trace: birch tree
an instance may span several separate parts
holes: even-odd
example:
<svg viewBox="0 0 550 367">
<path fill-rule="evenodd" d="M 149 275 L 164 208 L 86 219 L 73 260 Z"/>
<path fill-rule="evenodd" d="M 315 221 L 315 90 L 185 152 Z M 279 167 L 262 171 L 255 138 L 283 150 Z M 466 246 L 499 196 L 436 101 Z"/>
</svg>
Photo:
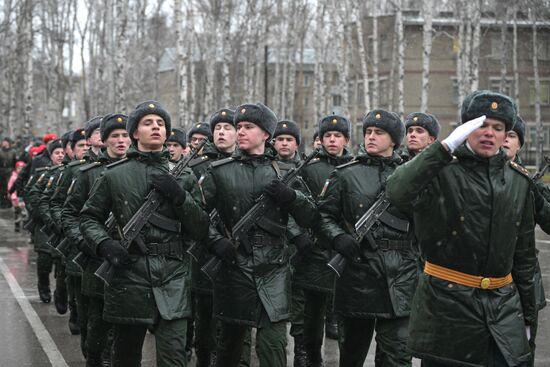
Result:
<svg viewBox="0 0 550 367">
<path fill-rule="evenodd" d="M 127 39 L 127 33 L 126 35 L 128 20 L 128 0 L 116 0 L 116 38 L 115 61 L 115 111 L 124 113 L 127 111 L 125 82 L 126 72 L 125 73 Z"/>
<path fill-rule="evenodd" d="M 185 50 L 185 39 L 183 29 L 182 4 L 181 0 L 174 0 L 174 27 L 176 34 L 176 59 L 177 81 L 178 105 L 178 126 L 185 126 L 185 122 L 188 121 L 187 107 L 187 65 L 188 59 Z"/>
<path fill-rule="evenodd" d="M 372 106 L 373 104 L 374 108 L 379 108 L 379 44 L 378 21 L 378 10 L 380 4 L 378 0 L 373 0 L 372 30 L 372 55 L 373 77 Z"/>
<path fill-rule="evenodd" d="M 532 60 L 533 66 L 534 88 L 534 93 L 535 97 L 534 104 L 535 114 L 536 134 L 537 138 L 536 145 L 536 166 L 540 167 L 542 161 L 544 141 L 544 129 L 541 117 L 541 99 L 540 97 L 541 91 L 538 58 L 538 39 L 537 18 L 533 9 L 529 9 L 529 19 L 532 25 Z"/>
<path fill-rule="evenodd" d="M 426 112 L 428 108 L 429 89 L 430 65 L 430 61 L 432 46 L 432 20 L 433 0 L 423 0 L 423 15 L 424 19 L 423 30 L 423 66 L 422 70 L 421 103 L 420 112 Z"/>
<path fill-rule="evenodd" d="M 369 78 L 367 58 L 367 54 L 364 41 L 364 34 L 362 24 L 360 3 L 354 2 L 353 6 L 354 12 L 354 23 L 357 36 L 358 44 L 358 56 L 360 63 L 361 72 L 363 89 L 363 98 L 364 112 L 365 116 L 370 109 L 370 101 Z M 377 34 L 373 35 L 377 38 Z"/>
</svg>

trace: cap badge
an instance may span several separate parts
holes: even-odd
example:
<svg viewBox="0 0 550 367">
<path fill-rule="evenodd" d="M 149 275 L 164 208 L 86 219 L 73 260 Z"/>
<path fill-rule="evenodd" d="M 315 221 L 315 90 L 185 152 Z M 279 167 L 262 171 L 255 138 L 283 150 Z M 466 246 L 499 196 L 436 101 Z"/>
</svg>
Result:
<svg viewBox="0 0 550 367">
<path fill-rule="evenodd" d="M 335 117 L 332 121 L 332 124 L 335 125 L 339 122 L 338 121 Z"/>
<path fill-rule="evenodd" d="M 148 105 L 148 107 L 152 109 L 155 108 L 155 105 L 151 103 L 151 104 Z"/>
<path fill-rule="evenodd" d="M 375 116 L 375 118 L 379 120 L 380 118 L 381 120 L 381 114 L 379 113 L 378 112 Z"/>
<path fill-rule="evenodd" d="M 81 135 L 85 135 L 85 130 L 82 130 L 80 131 Z"/>
<path fill-rule="evenodd" d="M 171 135 L 175 135 L 175 132 L 173 131 L 172 130 Z"/>
<path fill-rule="evenodd" d="M 492 102 L 490 107 L 491 107 L 492 110 L 496 110 L 498 107 L 498 103 L 496 102 Z"/>
<path fill-rule="evenodd" d="M 118 117 L 117 120 L 117 122 L 121 123 L 123 120 L 121 117 Z"/>
<path fill-rule="evenodd" d="M 222 116 L 226 116 L 226 111 L 222 111 L 221 114 Z"/>
<path fill-rule="evenodd" d="M 282 125 L 283 128 L 287 128 L 287 124 L 285 123 L 283 124 Z"/>
<path fill-rule="evenodd" d="M 418 118 L 416 115 L 413 119 L 414 123 L 415 122 L 419 119 Z"/>
<path fill-rule="evenodd" d="M 246 110 L 245 108 L 242 108 L 240 112 L 243 114 L 247 111 Z"/>
<path fill-rule="evenodd" d="M 201 126 L 200 122 L 199 124 L 198 122 L 196 125 L 196 128 L 200 128 Z"/>
</svg>

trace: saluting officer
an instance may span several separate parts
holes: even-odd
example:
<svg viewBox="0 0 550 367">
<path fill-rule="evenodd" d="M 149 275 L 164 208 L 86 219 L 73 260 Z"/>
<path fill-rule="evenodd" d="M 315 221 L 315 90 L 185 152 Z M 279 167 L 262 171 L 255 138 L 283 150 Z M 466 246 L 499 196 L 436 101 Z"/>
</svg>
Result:
<svg viewBox="0 0 550 367">
<path fill-rule="evenodd" d="M 406 216 L 394 207 L 389 207 L 361 243 L 357 243 L 352 234 L 356 222 L 376 201 L 385 188 L 387 179 L 403 161 L 394 150 L 399 147 L 404 136 L 404 126 L 397 114 L 379 108 L 368 113 L 363 120 L 364 145 L 353 161 L 337 167 L 330 177 L 326 193 L 321 195 L 319 204 L 322 216 L 320 225 L 322 233 L 332 244 L 335 250 L 347 258 L 348 265 L 336 280 L 334 302 L 335 313 L 340 316 L 339 339 L 341 367 L 363 365 L 375 330 L 377 344 L 375 358 L 376 364 L 382 366 L 410 366 L 412 358 L 406 347 L 410 306 L 417 282 L 418 256 L 414 244 L 414 235 Z"/>
<path fill-rule="evenodd" d="M 393 204 L 414 216 L 415 231 L 423 255 L 426 259 L 424 271 L 420 276 L 412 307 L 408 347 L 416 357 L 422 358 L 425 366 L 523 366 L 531 357 L 528 341 L 530 328 L 535 323 L 536 307 L 533 279 L 536 262 L 534 232 L 533 197 L 529 177 L 521 167 L 508 161 L 502 147 L 506 134 L 514 125 L 517 113 L 515 104 L 508 96 L 488 91 L 476 91 L 467 96 L 462 105 L 461 118 L 463 124 L 456 128 L 443 142 L 435 142 L 413 160 L 397 169 L 388 181 L 387 194 Z"/>
<path fill-rule="evenodd" d="M 214 282 L 214 314 L 222 322 L 216 361 L 218 367 L 230 367 L 238 365 L 246 333 L 250 326 L 257 328 L 256 349 L 261 366 L 286 366 L 286 321 L 290 316 L 290 278 L 289 255 L 285 235 L 290 213 L 299 225 L 308 226 L 318 217 L 316 207 L 307 195 L 288 186 L 278 179 L 280 170 L 276 161 L 276 153 L 269 141 L 274 131 L 277 121 L 275 114 L 265 104 L 243 104 L 235 110 L 234 122 L 237 127 L 237 138 L 239 149 L 230 157 L 213 163 L 202 184 L 204 195 L 209 209 L 216 208 L 226 229 L 222 231 L 211 226 L 208 246 L 213 253 L 223 260 L 220 272 Z M 242 240 L 247 242 L 247 246 L 234 244 L 228 236 L 234 226 L 248 211 L 262 192 L 276 202 L 275 208 L 266 213 Z"/>
<path fill-rule="evenodd" d="M 169 152 L 163 146 L 171 130 L 171 119 L 169 114 L 158 101 L 146 101 L 138 105 L 130 114 L 127 123 L 127 129 L 133 144 L 127 155 L 128 159 L 109 167 L 95 183 L 91 193 L 81 212 L 80 230 L 84 238 L 96 253 L 102 256 L 115 267 L 114 276 L 109 286 L 105 287 L 104 319 L 114 324 L 113 366 L 137 366 L 141 365 L 142 348 L 147 328 L 152 329 L 155 337 L 158 366 L 185 366 L 187 362 L 185 347 L 187 323 L 186 318 L 191 316 L 190 262 L 184 246 L 185 240 L 191 238 L 199 240 L 207 234 L 208 218 L 198 203 L 200 199 L 196 178 L 188 168 L 176 179 L 168 173 Z M 133 243 L 127 249 L 107 231 L 105 224 L 111 211 L 119 228 L 123 228 L 143 204 L 144 198 L 154 188 L 165 197 L 158 210 L 152 215 L 149 223 L 142 228 L 139 235 L 146 248 L 142 250 Z"/>
</svg>

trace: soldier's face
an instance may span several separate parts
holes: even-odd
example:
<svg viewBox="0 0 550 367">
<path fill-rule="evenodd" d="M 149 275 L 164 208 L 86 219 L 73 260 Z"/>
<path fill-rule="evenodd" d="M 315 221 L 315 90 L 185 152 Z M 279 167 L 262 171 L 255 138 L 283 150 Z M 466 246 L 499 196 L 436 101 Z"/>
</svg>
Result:
<svg viewBox="0 0 550 367">
<path fill-rule="evenodd" d="M 2 142 L 2 148 L 7 149 L 11 148 L 10 147 L 10 143 L 8 141 L 4 140 Z"/>
<path fill-rule="evenodd" d="M 150 114 L 142 117 L 139 122 L 137 127 L 133 134 L 133 138 L 137 141 L 139 151 L 161 151 L 166 138 L 166 130 L 165 121 L 159 115 Z"/>
<path fill-rule="evenodd" d="M 128 132 L 124 129 L 115 129 L 109 134 L 105 142 L 104 141 L 107 151 L 108 155 L 113 158 L 121 158 L 125 156 L 128 148 L 130 146 L 131 142 Z"/>
<path fill-rule="evenodd" d="M 101 139 L 101 136 L 100 129 L 98 128 L 94 130 L 88 139 L 88 145 L 96 148 L 100 148 L 103 147 L 103 143 Z"/>
<path fill-rule="evenodd" d="M 58 165 L 62 163 L 64 156 L 64 152 L 63 148 L 57 148 L 55 149 L 54 149 L 50 156 L 51 162 L 52 160 L 53 165 Z"/>
<path fill-rule="evenodd" d="M 506 133 L 506 137 L 504 141 L 503 146 L 504 149 L 508 159 L 513 159 L 517 154 L 521 148 L 520 142 L 518 134 L 515 131 L 511 130 Z"/>
<path fill-rule="evenodd" d="M 338 131 L 329 131 L 325 132 L 322 138 L 322 144 L 327 152 L 331 155 L 336 156 L 342 156 L 345 146 L 348 144 L 349 140 L 344 134 Z"/>
<path fill-rule="evenodd" d="M 368 127 L 365 132 L 364 141 L 365 147 L 368 154 L 373 156 L 390 157 L 393 153 L 393 149 L 395 145 L 393 142 L 389 133 L 382 129 L 375 127 Z"/>
<path fill-rule="evenodd" d="M 296 153 L 298 146 L 297 142 L 294 136 L 285 134 L 276 137 L 275 139 L 274 146 L 280 157 L 284 159 L 290 159 L 294 157 Z"/>
<path fill-rule="evenodd" d="M 85 138 L 81 140 L 77 141 L 74 147 L 73 152 L 75 159 L 79 160 L 83 158 L 84 154 L 88 151 L 89 147 L 87 144 Z"/>
<path fill-rule="evenodd" d="M 174 161 L 179 161 L 182 156 L 184 152 L 184 149 L 179 143 L 171 141 L 167 143 L 167 148 L 170 154 L 170 159 Z"/>
<path fill-rule="evenodd" d="M 321 139 L 320 140 L 319 136 L 316 136 L 314 141 L 313 144 L 313 148 L 315 149 L 319 148 L 322 144 Z"/>
<path fill-rule="evenodd" d="M 242 121 L 237 124 L 237 142 L 240 149 L 245 151 L 250 154 L 258 150 L 262 150 L 266 140 L 269 138 L 269 134 L 264 131 L 257 125 L 251 122 Z"/>
<path fill-rule="evenodd" d="M 205 135 L 199 133 L 195 133 L 191 136 L 190 141 L 191 147 L 195 149 L 199 146 L 201 142 L 207 138 Z"/>
<path fill-rule="evenodd" d="M 407 148 L 412 152 L 419 152 L 425 149 L 427 146 L 435 141 L 435 137 L 429 135 L 428 131 L 424 128 L 419 126 L 410 126 L 407 130 L 406 140 Z"/>
<path fill-rule="evenodd" d="M 65 147 L 64 151 L 66 155 L 70 157 L 74 156 L 73 152 L 70 141 Z"/>
<path fill-rule="evenodd" d="M 467 139 L 467 141 L 472 150 L 478 155 L 482 157 L 491 157 L 495 155 L 503 144 L 506 137 L 505 124 L 498 120 L 491 118 L 487 118 L 482 126 L 471 133 Z"/>
<path fill-rule="evenodd" d="M 213 133 L 213 137 L 215 146 L 221 151 L 228 153 L 233 152 L 235 148 L 237 135 L 235 127 L 231 124 L 222 122 L 215 125 Z"/>
</svg>

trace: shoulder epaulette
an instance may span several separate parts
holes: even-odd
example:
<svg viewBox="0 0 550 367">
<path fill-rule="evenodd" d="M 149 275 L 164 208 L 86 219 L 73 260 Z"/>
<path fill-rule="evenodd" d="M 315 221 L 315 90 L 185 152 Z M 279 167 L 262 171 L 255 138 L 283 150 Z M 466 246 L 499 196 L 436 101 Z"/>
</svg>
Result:
<svg viewBox="0 0 550 367">
<path fill-rule="evenodd" d="M 316 157 L 312 159 L 311 158 L 310 163 L 309 161 L 307 165 L 310 165 L 315 164 L 320 162 L 322 160 L 318 157 Z"/>
<path fill-rule="evenodd" d="M 49 167 L 48 172 L 52 172 L 62 169 L 64 169 L 64 166 L 62 165 L 55 165 L 57 166 L 53 166 Z"/>
<path fill-rule="evenodd" d="M 129 161 L 129 159 L 128 158 L 124 158 L 122 159 L 117 161 L 106 165 L 106 168 L 109 169 L 118 165 Z"/>
<path fill-rule="evenodd" d="M 84 172 L 90 170 L 92 168 L 97 167 L 102 165 L 102 163 L 98 161 L 97 161 L 90 163 L 83 166 L 79 168 L 80 172 Z"/>
<path fill-rule="evenodd" d="M 35 172 L 39 173 L 37 172 L 42 172 L 47 170 L 51 167 L 49 166 L 46 166 L 38 168 L 35 170 Z"/>
<path fill-rule="evenodd" d="M 359 163 L 359 160 L 355 159 L 346 163 L 336 166 L 335 169 L 341 169 L 355 164 Z"/>
<path fill-rule="evenodd" d="M 66 166 L 71 167 L 78 165 L 81 165 L 87 162 L 85 159 L 80 159 L 82 160 L 78 160 L 70 162 L 70 163 Z"/>
<path fill-rule="evenodd" d="M 510 166 L 516 171 L 520 173 L 528 178 L 530 177 L 529 172 L 526 168 L 513 161 L 509 161 Z"/>
<path fill-rule="evenodd" d="M 234 161 L 234 159 L 233 157 L 229 157 L 227 158 L 226 158 L 212 162 L 211 165 L 212 168 L 218 167 L 220 166 L 228 163 Z"/>
<path fill-rule="evenodd" d="M 188 166 L 191 167 L 193 167 L 201 163 L 209 160 L 210 158 L 206 155 L 201 155 L 203 156 L 197 157 L 195 158 L 190 161 Z"/>
</svg>

